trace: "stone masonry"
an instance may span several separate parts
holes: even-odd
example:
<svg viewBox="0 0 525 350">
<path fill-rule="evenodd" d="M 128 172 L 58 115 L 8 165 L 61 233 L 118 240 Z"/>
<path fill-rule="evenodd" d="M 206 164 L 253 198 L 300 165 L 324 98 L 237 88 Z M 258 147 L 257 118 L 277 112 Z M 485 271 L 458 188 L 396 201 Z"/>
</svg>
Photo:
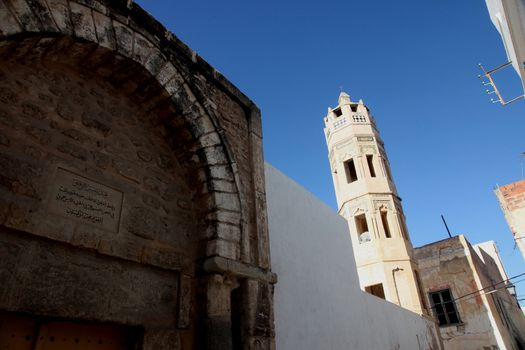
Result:
<svg viewBox="0 0 525 350">
<path fill-rule="evenodd" d="M 226 79 L 134 3 L 114 0 L 0 0 L 0 261 L 0 313 L 74 321 L 108 322 L 144 330 L 135 346 L 140 349 L 274 349 L 272 299 L 276 277 L 270 270 L 262 149 L 261 115 L 257 107 Z"/>
</svg>

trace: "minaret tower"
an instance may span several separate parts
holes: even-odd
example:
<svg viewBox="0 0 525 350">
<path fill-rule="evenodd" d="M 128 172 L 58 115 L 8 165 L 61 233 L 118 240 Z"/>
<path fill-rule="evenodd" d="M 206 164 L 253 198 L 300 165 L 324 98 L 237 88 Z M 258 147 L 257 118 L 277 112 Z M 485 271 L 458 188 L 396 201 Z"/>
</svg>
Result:
<svg viewBox="0 0 525 350">
<path fill-rule="evenodd" d="M 401 203 L 392 178 L 384 146 L 371 113 L 362 100 L 351 102 L 349 95 L 341 91 L 337 107 L 328 109 L 328 115 L 324 118 L 325 126 L 325 134 L 328 147 L 330 165 L 334 183 L 339 212 L 348 222 L 355 257 L 357 265 L 361 288 L 370 293 L 418 313 L 423 313 L 425 309 L 419 279 L 417 264 L 413 257 L 413 250 L 407 231 Z"/>
</svg>

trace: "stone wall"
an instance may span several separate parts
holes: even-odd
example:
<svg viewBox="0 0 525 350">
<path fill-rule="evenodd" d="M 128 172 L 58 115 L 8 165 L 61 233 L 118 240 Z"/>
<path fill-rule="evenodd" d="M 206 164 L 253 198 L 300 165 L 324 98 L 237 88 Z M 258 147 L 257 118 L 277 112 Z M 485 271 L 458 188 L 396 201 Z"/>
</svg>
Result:
<svg viewBox="0 0 525 350">
<path fill-rule="evenodd" d="M 133 325 L 145 329 L 143 348 L 247 348 L 273 348 L 272 284 L 277 280 L 270 270 L 259 110 L 249 99 L 139 7 L 126 1 L 0 0 L 0 258 L 6 265 L 0 269 L 0 310 L 49 317 Z"/>
<path fill-rule="evenodd" d="M 504 300 L 509 307 L 512 299 L 504 285 L 498 283 L 504 279 L 495 263 L 488 254 L 483 254 L 483 260 L 463 236 L 459 235 L 454 237 L 416 248 L 415 252 L 420 268 L 421 277 L 428 304 L 432 305 L 427 293 L 450 289 L 452 296 L 455 300 L 455 305 L 460 323 L 441 325 L 440 330 L 446 349 L 486 349 L 493 348 L 506 349 L 517 348 L 517 342 L 523 342 L 519 329 L 523 327 L 523 316 L 515 303 L 513 315 L 520 317 L 513 320 L 506 321 L 507 314 L 502 306 Z"/>
</svg>

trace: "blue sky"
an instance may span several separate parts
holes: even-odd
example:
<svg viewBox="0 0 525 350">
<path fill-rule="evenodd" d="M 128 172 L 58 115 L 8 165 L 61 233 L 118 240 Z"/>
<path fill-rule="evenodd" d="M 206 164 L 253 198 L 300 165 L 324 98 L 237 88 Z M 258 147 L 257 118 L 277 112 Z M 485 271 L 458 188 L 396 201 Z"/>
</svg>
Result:
<svg viewBox="0 0 525 350">
<path fill-rule="evenodd" d="M 331 206 L 336 207 L 323 132 L 323 119 L 329 106 L 335 106 L 341 86 L 355 100 L 362 98 L 374 114 L 386 147 L 414 246 L 419 246 L 448 237 L 439 216 L 444 215 L 453 234 L 465 234 L 472 243 L 495 240 L 510 276 L 525 272 L 525 264 L 513 241 L 493 191 L 495 184 L 503 185 L 521 179 L 523 159 L 519 155 L 524 151 L 523 132 L 525 125 L 523 100 L 506 107 L 492 103 L 480 83 L 478 61 L 491 68 L 507 62 L 500 36 L 490 21 L 484 1 L 421 0 L 393 1 L 278 1 L 274 0 L 256 1 L 144 1 L 136 1 L 257 103 L 262 111 L 265 159 Z M 517 74 L 510 68 L 496 77 L 503 94 L 511 98 L 522 93 Z M 525 281 L 518 285 L 518 294 L 525 294 Z"/>
</svg>

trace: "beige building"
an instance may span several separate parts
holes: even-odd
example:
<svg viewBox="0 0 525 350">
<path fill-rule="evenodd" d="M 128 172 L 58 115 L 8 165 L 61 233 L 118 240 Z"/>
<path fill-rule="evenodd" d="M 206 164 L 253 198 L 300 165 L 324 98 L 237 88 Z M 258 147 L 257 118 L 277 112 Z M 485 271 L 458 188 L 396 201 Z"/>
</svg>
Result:
<svg viewBox="0 0 525 350">
<path fill-rule="evenodd" d="M 352 102 L 347 94 L 342 92 L 339 97 L 338 106 L 329 109 L 325 121 L 325 134 L 328 147 L 330 165 L 336 193 L 339 212 L 348 222 L 361 288 L 370 293 L 418 313 L 424 313 L 418 279 L 418 270 L 406 226 L 400 198 L 397 193 L 384 147 L 371 112 L 362 101 Z"/>
<path fill-rule="evenodd" d="M 495 244 L 491 241 L 472 246 L 462 234 L 451 238 L 429 244 L 415 249 L 415 256 L 419 265 L 421 277 L 425 291 L 426 300 L 439 324 L 441 335 L 445 349 L 456 350 L 500 349 L 525 349 L 525 318 L 514 296 L 511 292 L 513 288 L 504 269 Z"/>
<path fill-rule="evenodd" d="M 495 192 L 506 220 L 510 228 L 516 244 L 525 259 L 525 179 L 517 182 L 496 188 Z"/>
</svg>

